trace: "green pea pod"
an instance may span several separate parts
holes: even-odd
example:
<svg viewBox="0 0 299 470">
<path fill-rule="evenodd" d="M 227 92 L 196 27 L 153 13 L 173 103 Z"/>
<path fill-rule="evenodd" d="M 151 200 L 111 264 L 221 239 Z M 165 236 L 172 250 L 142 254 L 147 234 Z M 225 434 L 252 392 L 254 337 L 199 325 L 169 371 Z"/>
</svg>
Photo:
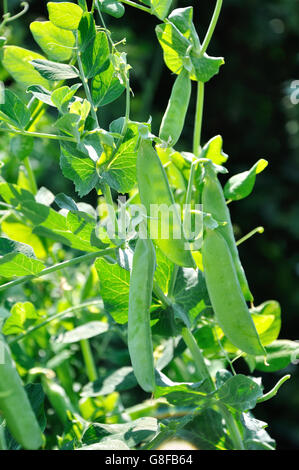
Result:
<svg viewBox="0 0 299 470">
<path fill-rule="evenodd" d="M 171 94 L 166 111 L 162 120 L 159 135 L 160 138 L 169 143 L 169 146 L 174 146 L 179 139 L 183 129 L 186 115 L 190 101 L 191 91 L 191 81 L 189 77 L 189 73 L 184 69 L 177 77 L 173 86 Z"/>
<path fill-rule="evenodd" d="M 54 381 L 47 378 L 43 378 L 42 381 L 44 391 L 48 398 L 58 417 L 63 424 L 66 424 L 68 421 L 67 410 L 71 411 L 73 414 L 78 412 L 77 411 L 72 404 L 65 391 L 59 384 Z"/>
<path fill-rule="evenodd" d="M 13 362 L 9 348 L 2 337 L 0 337 L 0 358 L 3 359 L 0 363 L 0 410 L 3 414 L 7 424 L 8 428 L 15 439 L 23 448 L 31 450 L 36 450 L 42 446 L 42 434 L 38 423 L 19 375 Z"/>
<path fill-rule="evenodd" d="M 152 343 L 150 321 L 150 309 L 152 298 L 153 281 L 156 263 L 155 249 L 151 240 L 149 239 L 144 240 L 139 238 L 136 245 L 133 260 L 133 265 L 130 282 L 128 322 L 128 346 L 132 364 L 136 378 L 140 386 L 147 392 L 152 392 L 155 386 L 153 348 Z"/>
<path fill-rule="evenodd" d="M 151 238 L 171 261 L 180 266 L 185 267 L 195 267 L 195 263 L 187 243 L 184 237 L 180 214 L 178 208 L 175 203 L 164 168 L 157 154 L 149 140 L 142 140 L 139 149 L 137 159 L 137 178 L 139 191 L 141 202 L 146 210 L 148 218 L 148 228 Z"/>
<path fill-rule="evenodd" d="M 207 229 L 204 238 L 202 250 L 204 271 L 208 290 L 215 316 L 224 333 L 231 342 L 238 348 L 250 355 L 266 355 L 243 295 L 240 286 L 230 250 L 227 243 L 222 235 L 214 230 Z"/>
<path fill-rule="evenodd" d="M 203 211 L 211 214 L 213 218 L 217 220 L 217 222 L 223 222 L 226 224 L 219 227 L 219 231 L 222 235 L 229 246 L 241 288 L 246 301 L 253 301 L 253 297 L 250 291 L 244 270 L 241 263 L 233 231 L 230 214 L 224 197 L 223 190 L 211 161 L 205 164 L 205 169 L 204 184 L 202 196 Z"/>
</svg>

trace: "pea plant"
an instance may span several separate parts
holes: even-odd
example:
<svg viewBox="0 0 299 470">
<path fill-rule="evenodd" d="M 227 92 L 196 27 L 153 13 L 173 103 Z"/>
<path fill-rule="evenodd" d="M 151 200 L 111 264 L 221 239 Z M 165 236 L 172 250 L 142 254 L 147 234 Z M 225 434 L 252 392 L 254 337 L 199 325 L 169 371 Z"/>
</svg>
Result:
<svg viewBox="0 0 299 470">
<path fill-rule="evenodd" d="M 291 376 L 282 374 L 272 390 L 264 392 L 260 372 L 279 372 L 296 359 L 299 349 L 298 342 L 278 339 L 281 325 L 280 304 L 272 299 L 257 306 L 239 257 L 238 246 L 263 229 L 258 227 L 236 242 L 229 207 L 252 193 L 257 176 L 269 163 L 262 158 L 249 170 L 227 178 L 227 160 L 220 134 L 203 143 L 201 137 L 205 84 L 217 74 L 225 60 L 206 54 L 222 8 L 222 0 L 218 0 L 205 37 L 200 39 L 193 24 L 193 7 L 171 9 L 171 0 L 93 0 L 89 6 L 85 0 L 76 2 L 47 2 L 49 20 L 32 22 L 29 29 L 41 52 L 32 51 L 12 44 L 13 21 L 28 11 L 28 3 L 13 17 L 8 10 L 7 1 L 3 1 L 4 14 L 0 26 L 1 64 L 13 83 L 4 89 L 0 112 L 0 134 L 10 148 L 1 165 L 0 312 L 0 449 L 46 449 L 143 450 L 160 449 L 175 437 L 187 441 L 196 449 L 219 450 L 274 450 L 275 442 L 265 430 L 267 424 L 255 418 L 251 411 L 276 395 L 280 387 Z M 152 47 L 160 47 L 173 84 L 158 135 L 153 134 L 151 116 L 144 116 L 144 122 L 135 121 L 131 111 L 132 89 L 125 39 L 115 42 L 113 24 L 125 14 L 125 5 L 157 18 Z M 40 150 L 41 167 L 46 162 L 48 147 L 56 155 L 63 177 L 72 182 L 77 196 L 63 193 L 53 194 L 51 187 L 38 187 L 32 155 Z M 192 87 L 196 88 L 193 146 L 185 151 L 178 150 L 177 145 L 189 116 Z M 103 129 L 101 122 L 105 107 L 117 100 L 120 116 Z M 17 175 L 13 182 L 6 168 L 12 165 Z M 249 371 L 247 375 L 237 372 L 238 368 Z M 227 179 L 223 186 L 218 177 Z"/>
</svg>

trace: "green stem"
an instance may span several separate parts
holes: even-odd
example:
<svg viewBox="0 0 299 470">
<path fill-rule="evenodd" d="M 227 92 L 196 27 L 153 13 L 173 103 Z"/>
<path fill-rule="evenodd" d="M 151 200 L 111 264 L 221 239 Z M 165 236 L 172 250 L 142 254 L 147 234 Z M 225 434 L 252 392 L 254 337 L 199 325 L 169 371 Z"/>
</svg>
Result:
<svg viewBox="0 0 299 470">
<path fill-rule="evenodd" d="M 120 0 L 122 4 L 123 3 L 126 4 L 143 11 L 148 13 L 151 14 L 153 14 L 152 13 L 151 9 L 144 6 L 138 4 L 130 0 Z"/>
<path fill-rule="evenodd" d="M 273 389 L 266 394 L 259 398 L 258 397 L 257 403 L 261 403 L 269 400 L 273 398 L 278 392 L 278 391 L 283 384 L 285 382 L 290 379 L 291 375 L 288 374 L 281 378 L 278 382 L 273 388 Z"/>
<path fill-rule="evenodd" d="M 170 307 L 174 304 L 173 303 L 170 298 L 169 298 L 165 295 L 160 287 L 156 281 L 154 281 L 153 291 L 156 296 L 162 303 L 165 307 Z"/>
<path fill-rule="evenodd" d="M 174 266 L 171 277 L 168 290 L 168 297 L 170 297 L 171 298 L 173 296 L 176 282 L 177 277 L 179 269 L 179 266 L 175 265 Z"/>
<path fill-rule="evenodd" d="M 0 128 L 0 132 L 7 132 L 12 133 L 18 135 L 22 135 L 32 137 L 43 138 L 53 140 L 59 140 L 72 142 L 76 142 L 76 139 L 72 137 L 67 136 L 63 136 L 51 134 L 43 133 L 31 132 L 23 130 L 23 131 L 11 128 Z"/>
<path fill-rule="evenodd" d="M 95 301 L 91 301 L 80 304 L 76 306 L 71 307 L 63 311 L 49 317 L 43 322 L 37 325 L 30 328 L 25 332 L 7 342 L 11 345 L 21 340 L 32 333 L 43 327 L 47 325 L 51 322 L 58 319 L 63 317 L 77 310 L 80 310 L 89 307 L 89 306 L 102 305 L 102 301 L 100 300 L 93 300 Z"/>
<path fill-rule="evenodd" d="M 244 447 L 242 438 L 239 430 L 235 420 L 233 416 L 224 404 L 217 402 L 217 405 L 226 423 L 232 441 L 234 446 L 234 450 L 244 450 Z"/>
<path fill-rule="evenodd" d="M 33 172 L 30 161 L 28 155 L 23 161 L 25 167 L 27 172 L 28 179 L 32 193 L 35 195 L 37 193 L 38 189 L 34 173 Z"/>
<path fill-rule="evenodd" d="M 214 32 L 220 13 L 222 6 L 223 0 L 217 0 L 217 1 L 213 15 L 212 19 L 210 23 L 209 27 L 201 47 L 200 53 L 200 56 L 203 56 L 206 51 L 208 47 Z"/>
<path fill-rule="evenodd" d="M 256 228 L 240 239 L 236 242 L 237 247 L 238 246 L 250 238 L 257 233 L 262 234 L 264 233 L 264 228 L 261 226 Z"/>
<path fill-rule="evenodd" d="M 194 126 L 193 147 L 193 154 L 197 157 L 199 157 L 200 151 L 201 132 L 202 128 L 203 107 L 204 101 L 204 83 L 202 82 L 198 82 L 197 87 L 197 100 L 196 105 L 195 122 Z"/>
<path fill-rule="evenodd" d="M 89 381 L 93 382 L 98 379 L 97 372 L 95 365 L 90 345 L 88 341 L 89 340 L 81 340 L 80 343 L 82 353 L 85 365 L 86 366 L 86 370 Z"/>
<path fill-rule="evenodd" d="M 182 336 L 185 343 L 189 349 L 193 357 L 195 364 L 196 369 L 199 376 L 201 380 L 206 380 L 208 387 L 210 392 L 214 391 L 216 388 L 214 383 L 211 377 L 208 369 L 206 365 L 201 351 L 194 337 L 191 332 L 188 328 L 182 328 Z"/>
<path fill-rule="evenodd" d="M 0 286 L 0 292 L 12 287 L 26 282 L 30 280 L 37 279 L 41 277 L 59 270 L 69 267 L 74 266 L 83 262 L 89 261 L 95 258 L 100 257 L 106 256 L 110 253 L 114 252 L 115 248 L 110 248 L 103 250 L 86 254 L 73 259 L 62 262 L 50 267 L 46 268 L 39 273 L 35 275 L 30 275 L 19 278 L 4 284 Z"/>
<path fill-rule="evenodd" d="M 7 14 L 8 12 L 8 0 L 3 0 L 3 15 Z"/>
</svg>

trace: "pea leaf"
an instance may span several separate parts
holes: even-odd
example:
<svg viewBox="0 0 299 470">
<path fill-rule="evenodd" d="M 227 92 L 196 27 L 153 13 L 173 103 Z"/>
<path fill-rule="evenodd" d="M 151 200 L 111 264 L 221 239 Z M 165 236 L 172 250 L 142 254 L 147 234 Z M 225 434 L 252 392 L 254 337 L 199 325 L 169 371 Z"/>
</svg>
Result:
<svg viewBox="0 0 299 470">
<path fill-rule="evenodd" d="M 192 79 L 201 82 L 208 82 L 214 75 L 218 74 L 220 66 L 224 64 L 224 59 L 221 57 L 211 57 L 206 54 L 202 57 L 198 57 L 191 52 L 191 62 L 193 66 L 194 70 L 189 77 Z"/>
<path fill-rule="evenodd" d="M 138 125 L 132 122 L 128 126 L 127 131 L 123 140 L 117 151 L 114 155 L 113 158 L 106 167 L 104 171 L 100 169 L 102 177 L 112 188 L 121 193 L 127 193 L 134 187 L 136 180 L 136 166 L 138 134 Z"/>
<path fill-rule="evenodd" d="M 93 100 L 96 106 L 104 106 L 114 101 L 119 98 L 124 91 L 126 87 L 120 81 L 118 77 L 115 72 L 112 62 L 110 61 L 106 69 L 97 74 L 92 81 L 91 90 Z"/>
<path fill-rule="evenodd" d="M 52 101 L 51 98 L 51 92 L 46 89 L 40 85 L 32 85 L 27 88 L 26 92 L 28 93 L 32 93 L 32 95 L 40 101 L 41 101 L 46 104 L 53 107 L 55 106 Z"/>
<path fill-rule="evenodd" d="M 59 2 L 61 3 L 53 2 L 48 2 L 47 5 L 50 20 L 56 27 L 68 30 L 77 30 L 82 16 L 83 15 L 83 11 L 81 7 L 73 3 L 67 2 Z"/>
<path fill-rule="evenodd" d="M 277 301 L 271 300 L 263 303 L 257 307 L 250 309 L 251 314 L 262 343 L 264 345 L 269 345 L 278 338 L 280 332 L 281 324 L 281 309 L 279 304 Z"/>
<path fill-rule="evenodd" d="M 0 238 L 0 275 L 7 278 L 17 276 L 36 275 L 46 267 L 39 261 L 35 257 L 33 250 L 27 245 L 4 238 Z"/>
<path fill-rule="evenodd" d="M 34 60 L 44 60 L 43 56 L 34 52 L 15 46 L 5 46 L 0 52 L 1 61 L 3 66 L 10 74 L 14 79 L 16 81 L 20 83 L 26 87 L 33 85 L 40 85 L 47 89 L 50 89 L 50 85 L 48 81 L 39 74 L 35 69 L 31 63 Z"/>
<path fill-rule="evenodd" d="M 94 397 L 108 395 L 116 391 L 118 392 L 128 390 L 135 387 L 137 383 L 132 367 L 122 367 L 111 374 L 107 376 L 103 379 L 98 379 L 97 381 L 87 384 L 83 389 L 81 393 L 81 397 Z"/>
<path fill-rule="evenodd" d="M 35 69 L 39 72 L 41 76 L 50 81 L 63 80 L 71 79 L 79 77 L 79 71 L 74 66 L 46 60 L 39 59 L 31 60 L 31 63 Z"/>
<path fill-rule="evenodd" d="M 169 10 L 172 3 L 172 0 L 150 0 L 152 14 L 156 15 L 160 20 L 163 20 L 167 15 Z"/>
<path fill-rule="evenodd" d="M 99 0 L 100 10 L 105 13 L 110 15 L 111 16 L 116 18 L 120 18 L 124 15 L 125 11 L 124 5 L 119 1 L 117 0 Z"/>
<path fill-rule="evenodd" d="M 191 44 L 185 36 L 180 32 L 176 26 L 169 22 L 157 26 L 155 30 L 158 39 L 163 50 L 164 61 L 169 69 L 176 74 L 180 73 L 184 65 L 184 59 L 186 56 L 188 48 Z"/>
<path fill-rule="evenodd" d="M 4 89 L 4 103 L 0 103 L 0 120 L 20 129 L 24 129 L 30 120 L 30 112 L 23 102 L 19 99 L 17 95 L 8 89 Z"/>
<path fill-rule="evenodd" d="M 275 442 L 264 429 L 267 427 L 267 423 L 256 419 L 249 413 L 243 413 L 241 416 L 241 420 L 243 428 L 243 438 L 244 446 L 246 450 L 275 450 Z"/>
<path fill-rule="evenodd" d="M 117 323 L 124 324 L 127 322 L 128 318 L 129 287 L 130 277 L 130 272 L 120 267 L 117 263 L 113 264 L 109 263 L 104 259 L 96 259 L 95 265 L 100 281 L 100 294 L 103 300 L 105 309 Z"/>
<path fill-rule="evenodd" d="M 93 14 L 88 12 L 85 12 L 82 17 L 78 28 L 78 36 L 79 48 L 81 52 L 85 50 L 88 46 L 89 47 L 93 40 L 96 35 L 96 27 L 94 19 Z"/>
<path fill-rule="evenodd" d="M 98 175 L 97 175 L 95 162 L 87 155 L 79 150 L 74 143 L 70 145 L 65 145 L 61 146 L 61 151 L 60 166 L 64 176 L 74 182 L 76 191 L 77 191 L 80 197 L 82 197 L 90 192 L 94 188 L 98 181 Z"/>
<path fill-rule="evenodd" d="M 228 157 L 229 156 L 222 151 L 223 143 L 222 136 L 218 135 L 208 141 L 204 146 L 202 150 L 202 158 L 206 158 L 212 160 L 213 163 L 217 165 L 221 165 L 227 161 Z"/>
<path fill-rule="evenodd" d="M 88 339 L 99 335 L 104 333 L 108 331 L 109 327 L 108 323 L 96 321 L 92 321 L 66 332 L 59 335 L 56 342 L 66 343 L 68 344 L 78 342 L 84 339 Z"/>
<path fill-rule="evenodd" d="M 54 90 L 52 93 L 51 98 L 52 103 L 58 108 L 60 112 L 64 114 L 68 111 L 68 107 L 70 103 L 71 103 L 76 92 L 79 88 L 80 88 L 81 84 L 75 84 L 70 87 L 66 86 L 63 86 Z"/>
<path fill-rule="evenodd" d="M 295 341 L 287 340 L 276 340 L 271 344 L 265 347 L 267 355 L 267 362 L 269 365 L 265 365 L 264 360 L 259 356 L 255 357 L 255 361 L 250 357 L 246 358 L 252 370 L 256 369 L 265 372 L 274 372 L 283 369 L 292 363 L 297 364 L 299 356 L 299 343 Z"/>
<path fill-rule="evenodd" d="M 55 61 L 62 61 L 62 62 L 70 60 L 73 53 L 73 49 L 75 45 L 75 38 L 74 34 L 70 31 L 64 30 L 55 26 L 54 24 L 49 21 L 41 22 L 35 21 L 30 24 L 30 29 L 33 36 L 35 40 L 46 55 L 51 59 Z"/>
<path fill-rule="evenodd" d="M 2 232 L 6 235 L 11 239 L 30 246 L 33 250 L 38 259 L 42 259 L 46 257 L 46 252 L 44 247 L 41 241 L 37 235 L 32 233 L 33 228 L 29 226 L 16 221 L 14 218 L 9 218 L 9 217 L 3 221 L 1 225 Z"/>
<path fill-rule="evenodd" d="M 101 69 L 105 63 L 109 58 L 110 53 L 109 48 L 108 40 L 105 32 L 102 31 L 97 33 L 95 37 L 92 40 L 91 44 L 82 52 L 81 56 L 84 73 L 86 78 L 91 78 L 95 76 Z"/>
<path fill-rule="evenodd" d="M 265 159 L 260 159 L 249 171 L 245 171 L 230 178 L 225 185 L 224 190 L 224 194 L 227 199 L 234 200 L 239 200 L 244 198 L 248 196 L 252 192 L 255 182 L 257 174 L 261 172 L 267 167 L 268 163 Z"/>
<path fill-rule="evenodd" d="M 198 406 L 203 404 L 206 399 L 206 395 L 203 387 L 204 381 L 192 384 L 193 383 L 179 383 L 171 381 L 167 376 L 160 371 L 156 371 L 156 385 L 154 393 L 155 398 L 166 397 L 168 402 L 175 405 L 186 406 Z"/>
<path fill-rule="evenodd" d="M 94 423 L 84 432 L 83 439 L 83 444 L 91 445 L 99 442 L 102 444 L 106 444 L 112 440 L 110 439 L 118 440 L 125 443 L 130 447 L 134 447 L 143 442 L 149 441 L 156 433 L 158 429 L 158 422 L 156 418 L 148 417 L 143 417 L 127 423 L 111 424 Z"/>
<path fill-rule="evenodd" d="M 242 374 L 238 374 L 228 379 L 217 391 L 216 396 L 220 401 L 226 405 L 239 411 L 246 411 L 255 407 L 258 398 L 260 398 L 263 394 L 261 386 L 257 384 L 254 380 Z"/>
<path fill-rule="evenodd" d="M 11 314 L 4 324 L 2 331 L 5 335 L 12 335 L 19 334 L 25 331 L 28 327 L 32 325 L 32 320 L 36 320 L 39 317 L 35 309 L 34 305 L 30 302 L 19 302 L 13 305 L 11 310 Z"/>
</svg>

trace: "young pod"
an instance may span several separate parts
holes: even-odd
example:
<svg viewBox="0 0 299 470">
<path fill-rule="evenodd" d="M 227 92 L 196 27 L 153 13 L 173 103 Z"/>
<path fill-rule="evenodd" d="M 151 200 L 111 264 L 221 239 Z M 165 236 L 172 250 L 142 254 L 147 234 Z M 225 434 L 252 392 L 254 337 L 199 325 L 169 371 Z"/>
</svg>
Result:
<svg viewBox="0 0 299 470">
<path fill-rule="evenodd" d="M 0 356 L 1 360 L 0 365 L 0 413 L 4 416 L 9 430 L 18 443 L 25 449 L 36 450 L 42 446 L 42 433 L 21 380 L 11 356 L 9 348 L 2 337 L 0 335 Z"/>
<path fill-rule="evenodd" d="M 213 218 L 218 221 L 226 224 L 219 226 L 219 231 L 226 241 L 231 253 L 239 281 L 242 291 L 246 301 L 253 301 L 253 297 L 250 291 L 244 270 L 241 263 L 233 231 L 230 214 L 224 197 L 223 190 L 213 166 L 212 162 L 207 162 L 205 165 L 205 169 L 204 184 L 202 196 L 203 211 L 211 214 Z"/>
<path fill-rule="evenodd" d="M 211 230 L 207 229 L 204 238 L 202 249 L 203 263 L 206 282 L 209 295 L 216 318 L 225 335 L 236 347 L 248 354 L 253 355 L 266 355 L 243 295 L 239 282 L 229 247 L 223 236 L 215 230 Z"/>
<path fill-rule="evenodd" d="M 155 250 L 151 239 L 142 239 L 138 238 L 134 254 L 132 271 L 130 281 L 128 323 L 128 347 L 131 361 L 137 381 L 142 388 L 147 392 L 153 392 L 155 385 L 153 350 L 150 323 L 150 309 L 152 298 L 153 281 L 156 263 Z"/>
<path fill-rule="evenodd" d="M 164 168 L 150 140 L 143 140 L 140 145 L 137 158 L 137 178 L 140 198 L 142 204 L 146 209 L 148 224 L 148 231 L 151 239 L 154 240 L 161 250 L 171 261 L 180 266 L 185 267 L 194 267 L 195 263 L 187 242 L 185 239 L 181 221 L 180 210 L 175 203 Z"/>
<path fill-rule="evenodd" d="M 183 129 L 191 95 L 191 82 L 188 71 L 184 69 L 177 77 L 174 83 L 171 94 L 166 111 L 163 117 L 159 133 L 159 137 L 169 144 L 169 146 L 174 146 L 179 139 Z"/>
</svg>

